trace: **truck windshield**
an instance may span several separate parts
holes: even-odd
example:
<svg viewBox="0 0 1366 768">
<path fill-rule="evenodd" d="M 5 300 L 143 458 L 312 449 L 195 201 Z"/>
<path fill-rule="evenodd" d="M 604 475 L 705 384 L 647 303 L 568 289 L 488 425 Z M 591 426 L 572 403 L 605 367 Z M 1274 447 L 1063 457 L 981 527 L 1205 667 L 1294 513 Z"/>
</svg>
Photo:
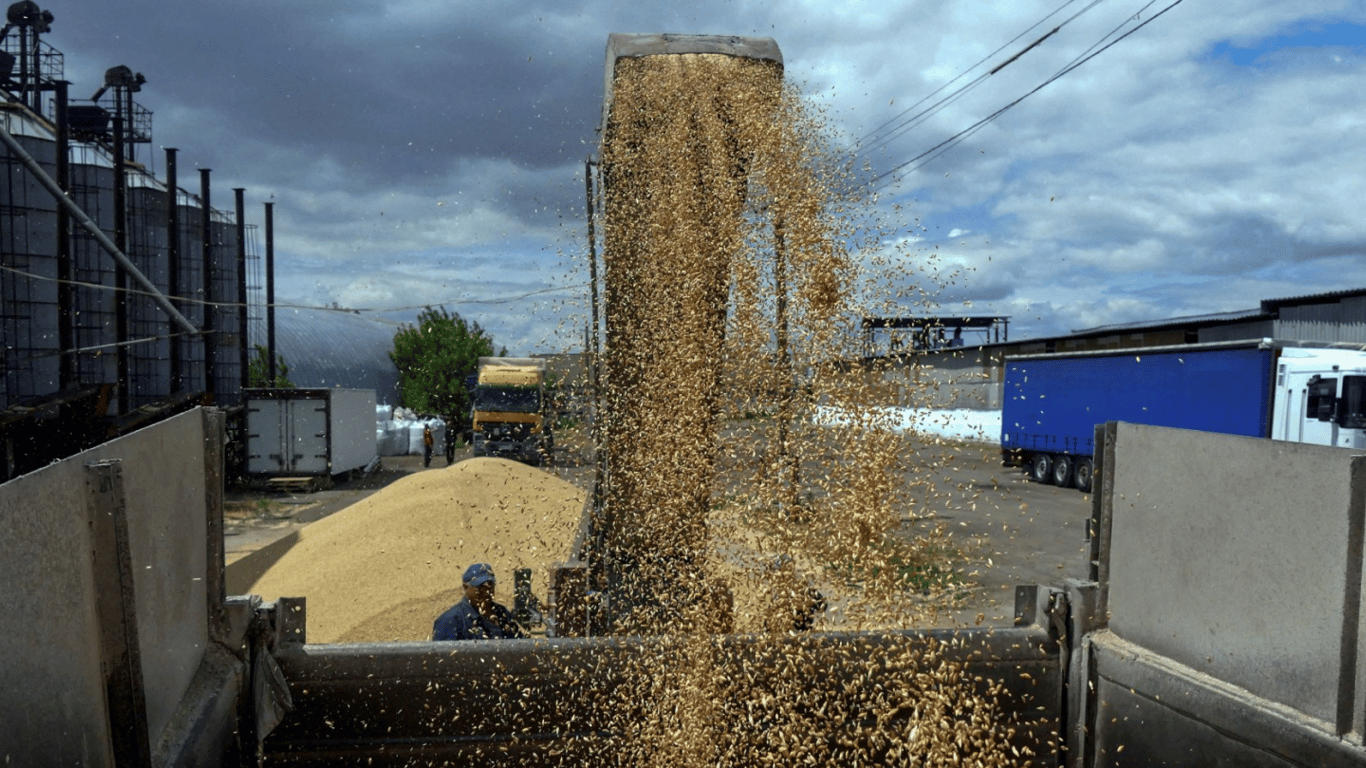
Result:
<svg viewBox="0 0 1366 768">
<path fill-rule="evenodd" d="M 1366 428 L 1366 376 L 1354 376 L 1343 376 L 1343 393 L 1339 411 L 1340 427 L 1356 429 Z"/>
<path fill-rule="evenodd" d="M 489 412 L 504 412 L 535 413 L 539 411 L 540 400 L 538 389 L 529 387 L 479 387 L 475 394 L 475 410 Z"/>
</svg>

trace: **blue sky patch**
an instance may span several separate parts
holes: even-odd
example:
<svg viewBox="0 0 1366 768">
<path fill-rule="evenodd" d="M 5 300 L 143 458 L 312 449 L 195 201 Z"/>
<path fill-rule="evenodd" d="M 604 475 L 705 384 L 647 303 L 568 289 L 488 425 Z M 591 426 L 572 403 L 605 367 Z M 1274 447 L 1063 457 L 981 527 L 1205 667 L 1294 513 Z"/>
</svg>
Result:
<svg viewBox="0 0 1366 768">
<path fill-rule="evenodd" d="M 1250 45 L 1235 44 L 1228 40 L 1219 41 L 1210 49 L 1209 58 L 1218 61 L 1225 61 L 1242 66 L 1255 65 L 1264 55 L 1291 48 L 1316 48 L 1331 47 L 1366 48 L 1366 25 L 1335 22 L 1302 22 L 1286 29 L 1282 33 L 1257 40 Z"/>
</svg>

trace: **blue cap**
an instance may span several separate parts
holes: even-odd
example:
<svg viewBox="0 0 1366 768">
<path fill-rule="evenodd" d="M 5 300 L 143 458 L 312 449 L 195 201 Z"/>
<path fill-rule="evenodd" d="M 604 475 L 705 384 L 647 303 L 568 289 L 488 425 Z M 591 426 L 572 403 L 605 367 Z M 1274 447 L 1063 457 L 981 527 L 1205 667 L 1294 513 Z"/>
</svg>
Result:
<svg viewBox="0 0 1366 768">
<path fill-rule="evenodd" d="M 486 583 L 495 583 L 495 577 L 492 567 L 486 563 L 477 563 L 468 567 L 464 573 L 462 581 L 465 586 L 471 586 L 475 587 L 480 586 Z"/>
</svg>

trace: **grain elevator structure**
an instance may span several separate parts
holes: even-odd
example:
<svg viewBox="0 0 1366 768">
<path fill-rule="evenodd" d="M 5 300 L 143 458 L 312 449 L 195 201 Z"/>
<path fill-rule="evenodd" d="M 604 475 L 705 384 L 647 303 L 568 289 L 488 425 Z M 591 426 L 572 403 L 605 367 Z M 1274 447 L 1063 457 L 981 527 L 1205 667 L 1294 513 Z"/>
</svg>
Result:
<svg viewBox="0 0 1366 768">
<path fill-rule="evenodd" d="M 155 158 L 152 148 L 152 114 L 135 100 L 147 78 L 127 66 L 111 66 L 97 85 L 71 84 L 64 79 L 63 55 L 44 39 L 55 21 L 52 13 L 27 0 L 8 6 L 0 42 L 0 314 L 0 346 L 5 360 L 0 385 L 0 481 L 198 404 L 238 408 L 248 366 L 248 328 L 260 315 L 260 262 L 242 215 L 242 189 L 220 197 L 237 199 L 235 214 L 216 208 L 210 169 L 179 172 L 175 148 Z"/>
</svg>

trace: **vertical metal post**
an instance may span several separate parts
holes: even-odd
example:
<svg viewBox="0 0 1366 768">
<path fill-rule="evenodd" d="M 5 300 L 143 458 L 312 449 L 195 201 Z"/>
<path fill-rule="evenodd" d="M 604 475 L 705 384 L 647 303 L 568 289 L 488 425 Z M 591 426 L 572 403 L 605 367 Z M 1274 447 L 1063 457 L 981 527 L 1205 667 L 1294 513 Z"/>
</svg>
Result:
<svg viewBox="0 0 1366 768">
<path fill-rule="evenodd" d="M 131 383 L 129 350 L 126 343 L 130 337 L 129 328 L 129 283 L 126 270 L 116 266 L 114 276 L 115 292 L 114 296 L 115 308 L 116 371 L 118 412 L 122 415 L 130 410 L 131 401 L 129 389 Z M 116 94 L 118 112 L 113 119 L 114 141 L 113 205 L 115 246 L 121 253 L 128 254 L 125 143 L 128 128 L 123 113 L 123 100 Z"/>
<path fill-rule="evenodd" d="M 548 592 L 553 603 L 551 613 L 555 637 L 589 637 L 592 630 L 588 598 L 590 587 L 589 567 L 580 562 L 557 564 L 551 568 Z"/>
<path fill-rule="evenodd" d="M 56 205 L 56 238 L 58 314 L 58 343 L 61 354 L 59 360 L 59 388 L 66 389 L 74 387 L 76 382 L 74 354 L 69 351 L 76 348 L 74 326 L 75 288 L 73 278 L 74 263 L 70 225 L 70 215 L 64 206 Z M 57 124 L 55 162 L 55 179 L 62 193 L 69 196 L 71 191 L 69 154 L 70 150 L 68 81 L 57 81 L 55 118 Z"/>
<path fill-rule="evenodd" d="M 31 51 L 32 61 L 32 108 L 35 114 L 42 115 L 42 78 L 40 32 L 35 25 L 31 30 L 32 35 L 31 39 L 32 43 Z"/>
<path fill-rule="evenodd" d="M 177 310 L 184 311 L 184 303 L 179 299 L 184 289 L 181 283 L 181 270 L 180 227 L 176 148 L 167 147 L 165 151 L 166 164 L 168 293 Z M 179 330 L 173 319 L 168 317 L 168 328 L 171 335 L 170 388 L 173 394 L 184 390 L 183 353 L 186 343 L 192 343 L 194 339 L 182 339 L 178 337 Z"/>
<path fill-rule="evenodd" d="M 201 216 L 202 260 L 203 266 L 202 285 L 204 314 L 201 329 L 203 333 L 204 359 L 204 388 L 210 402 L 216 402 L 216 380 L 217 376 L 216 353 L 217 341 L 216 337 L 214 279 L 214 256 L 210 191 L 210 169 L 202 168 L 200 172 L 201 190 Z"/>
<path fill-rule="evenodd" d="M 240 376 L 239 392 L 249 386 L 248 368 L 249 370 L 248 338 L 249 328 L 247 303 L 248 299 L 246 275 L 246 238 L 244 192 L 244 188 L 234 188 L 237 244 L 236 258 L 237 272 L 237 291 Z"/>
<path fill-rule="evenodd" d="M 24 51 L 31 57 L 31 63 L 25 62 L 28 66 L 24 82 L 28 88 L 27 95 L 30 100 L 30 107 L 35 114 L 41 114 L 40 66 L 41 62 L 39 33 L 36 27 L 30 26 L 21 28 L 21 41 L 23 37 L 23 30 L 27 29 L 29 45 Z"/>
<path fill-rule="evenodd" d="M 276 343 L 274 273 L 273 203 L 268 201 L 265 205 L 265 243 L 266 265 L 266 298 L 267 330 L 268 386 L 275 387 L 277 382 L 276 357 Z"/>
<path fill-rule="evenodd" d="M 594 163 L 590 157 L 585 162 L 586 203 L 587 207 L 587 230 L 590 267 L 590 293 L 593 348 L 591 350 L 595 364 L 598 351 L 598 342 L 600 330 L 596 246 L 594 191 L 592 177 Z M 586 348 L 584 352 L 591 352 Z"/>
<path fill-rule="evenodd" d="M 125 144 L 124 157 L 129 160 L 135 159 L 136 127 L 134 116 L 134 101 L 133 96 L 134 88 L 129 86 L 122 86 L 116 89 L 116 103 L 119 103 L 121 112 L 124 117 L 124 140 Z"/>
<path fill-rule="evenodd" d="M 145 768 L 152 765 L 138 627 L 136 597 L 121 462 L 113 460 L 87 465 L 86 477 L 88 522 L 91 532 L 92 560 L 101 643 L 101 666 L 104 676 L 112 745 L 115 765 Z"/>
<path fill-rule="evenodd" d="M 600 382 L 600 327 L 595 221 L 595 207 L 593 177 L 594 162 L 591 157 L 585 160 L 585 176 L 588 249 L 590 273 L 591 335 L 591 349 L 586 347 L 585 352 L 589 360 L 588 374 L 592 403 L 592 420 L 591 441 L 594 453 L 595 477 L 593 488 L 593 508 L 594 526 L 598 528 L 597 517 L 602 514 L 607 470 L 607 455 L 601 443 L 603 433 Z M 593 564 L 599 562 L 598 553 L 591 554 Z M 598 531 L 589 539 L 596 542 Z"/>
</svg>

